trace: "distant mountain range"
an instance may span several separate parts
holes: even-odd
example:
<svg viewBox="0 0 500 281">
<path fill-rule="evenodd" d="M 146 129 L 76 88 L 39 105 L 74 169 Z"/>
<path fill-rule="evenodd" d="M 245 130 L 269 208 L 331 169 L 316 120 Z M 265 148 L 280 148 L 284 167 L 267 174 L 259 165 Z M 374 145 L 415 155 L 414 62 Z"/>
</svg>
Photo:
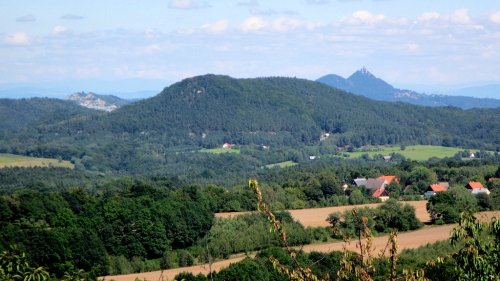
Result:
<svg viewBox="0 0 500 281">
<path fill-rule="evenodd" d="M 0 84 L 0 98 L 10 98 L 14 99 L 23 98 L 42 97 L 57 98 L 61 99 L 67 97 L 72 94 L 83 91 L 97 93 L 101 95 L 113 95 L 128 100 L 149 98 L 161 92 L 164 88 L 173 82 L 160 79 L 127 79 L 112 81 L 105 81 L 97 79 L 86 79 L 84 80 L 74 80 L 38 83 L 10 83 Z"/>
<path fill-rule="evenodd" d="M 364 96 L 375 100 L 396 102 L 399 101 L 419 105 L 436 107 L 437 106 L 452 106 L 464 109 L 477 108 L 495 108 L 500 107 L 500 100 L 489 98 L 476 98 L 472 97 L 440 94 L 441 95 L 431 94 L 424 94 L 409 90 L 395 88 L 381 79 L 376 77 L 365 68 L 360 69 L 346 79 L 338 75 L 330 74 L 322 77 L 316 80 L 327 85 L 335 87 L 345 91 Z M 489 86 L 476 87 L 475 90 L 482 90 L 490 92 L 500 90 L 500 85 L 487 85 Z M 456 91 L 453 93 L 470 93 L 471 89 L 463 89 L 462 92 Z"/>
</svg>

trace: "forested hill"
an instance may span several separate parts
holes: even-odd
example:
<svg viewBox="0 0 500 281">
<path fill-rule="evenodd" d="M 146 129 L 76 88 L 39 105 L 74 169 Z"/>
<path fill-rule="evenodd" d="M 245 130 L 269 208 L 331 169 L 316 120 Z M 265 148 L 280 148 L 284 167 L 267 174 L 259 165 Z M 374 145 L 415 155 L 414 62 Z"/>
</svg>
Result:
<svg viewBox="0 0 500 281">
<path fill-rule="evenodd" d="M 67 101 L 64 101 L 59 99 L 37 98 L 32 98 L 30 99 L 0 99 L 0 130 L 10 130 L 23 128 L 27 126 L 33 126 L 39 124 L 51 124 L 66 120 L 79 115 L 88 115 L 98 112 Z"/>
<path fill-rule="evenodd" d="M 452 106 L 464 109 L 477 108 L 495 108 L 500 107 L 500 100 L 488 98 L 477 98 L 462 96 L 434 95 L 428 95 L 409 90 L 405 90 L 397 89 L 381 79 L 376 77 L 364 68 L 356 72 L 346 79 L 340 76 L 333 74 L 326 75 L 316 80 L 318 82 L 341 89 L 345 91 L 364 96 L 372 99 L 384 101 L 400 101 L 419 105 L 436 107 L 437 106 Z"/>
<path fill-rule="evenodd" d="M 234 79 L 227 76 L 205 75 L 183 80 L 166 88 L 155 97 L 126 105 L 112 112 L 78 118 L 55 124 L 41 125 L 34 129 L 0 133 L 0 152 L 13 152 L 35 156 L 43 150 L 43 155 L 60 156 L 65 159 L 86 157 L 86 165 L 89 169 L 94 165 L 100 170 L 125 168 L 129 171 L 138 171 L 133 165 L 143 165 L 141 172 L 152 168 L 151 161 L 158 165 L 182 160 L 171 160 L 182 156 L 169 153 L 219 147 L 226 142 L 239 145 L 269 145 L 274 149 L 285 147 L 302 147 L 306 145 L 319 145 L 320 136 L 324 133 L 331 133 L 327 143 L 335 147 L 349 144 L 355 147 L 374 145 L 409 143 L 422 144 L 443 144 L 496 150 L 500 136 L 500 109 L 484 109 L 466 110 L 450 107 L 431 108 L 403 103 L 392 103 L 373 100 L 346 92 L 320 83 L 302 79 L 277 77 L 249 79 Z"/>
</svg>

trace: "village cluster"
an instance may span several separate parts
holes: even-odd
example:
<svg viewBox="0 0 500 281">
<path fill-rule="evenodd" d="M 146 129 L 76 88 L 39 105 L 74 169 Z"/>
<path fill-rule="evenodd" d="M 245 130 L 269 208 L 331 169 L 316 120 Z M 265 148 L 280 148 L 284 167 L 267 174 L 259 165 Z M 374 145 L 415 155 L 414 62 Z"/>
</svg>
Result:
<svg viewBox="0 0 500 281">
<path fill-rule="evenodd" d="M 372 197 L 373 196 L 378 198 L 382 201 L 389 199 L 389 194 L 386 188 L 393 180 L 399 183 L 399 179 L 394 175 L 387 176 L 381 176 L 377 178 L 357 178 L 353 180 L 352 185 L 360 187 L 361 186 L 365 186 L 367 190 L 371 193 L 373 191 Z M 445 192 L 453 187 L 450 187 L 448 182 L 440 182 L 436 184 L 430 184 L 424 193 L 425 194 L 420 195 L 422 198 L 430 196 L 436 195 L 436 192 Z M 490 191 L 481 184 L 481 182 L 469 182 L 466 186 L 467 190 L 475 195 L 481 193 L 490 194 Z M 489 181 L 496 180 L 500 180 L 500 178 L 490 178 Z M 402 192 L 406 193 L 411 187 L 409 186 Z"/>
</svg>

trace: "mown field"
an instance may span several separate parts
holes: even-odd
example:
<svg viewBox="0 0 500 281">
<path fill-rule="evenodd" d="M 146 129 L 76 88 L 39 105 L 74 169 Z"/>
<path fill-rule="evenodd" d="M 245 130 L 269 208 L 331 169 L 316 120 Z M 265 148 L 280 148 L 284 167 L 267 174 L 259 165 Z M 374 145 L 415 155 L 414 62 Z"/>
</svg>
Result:
<svg viewBox="0 0 500 281">
<path fill-rule="evenodd" d="M 270 168 L 274 168 L 272 167 L 278 166 L 282 168 L 290 166 L 293 166 L 299 164 L 292 161 L 286 161 L 284 162 L 276 163 L 267 165 L 264 167 Z"/>
<path fill-rule="evenodd" d="M 206 149 L 198 150 L 198 152 L 215 153 L 235 153 L 239 154 L 240 152 L 240 150 L 239 149 L 221 148 L 217 148 L 215 149 Z"/>
<path fill-rule="evenodd" d="M 401 154 L 410 159 L 420 161 L 425 161 L 432 157 L 444 158 L 445 157 L 453 157 L 457 152 L 465 150 L 458 148 L 451 147 L 435 146 L 417 145 L 415 146 L 407 146 L 405 150 L 401 150 L 401 146 L 389 147 L 380 147 L 381 151 L 357 152 L 345 152 L 352 157 L 361 157 L 362 154 L 367 154 L 371 157 L 376 154 L 388 155 L 393 152 Z M 476 150 L 469 150 L 475 154 Z"/>
<path fill-rule="evenodd" d="M 61 167 L 74 168 L 74 164 L 69 161 L 60 161 L 56 159 L 44 158 L 37 158 L 17 155 L 9 154 L 0 154 L 0 168 L 9 167 L 9 166 L 14 167 L 16 166 L 21 167 L 32 167 L 37 166 L 44 167 L 48 167 L 52 166 L 57 167 Z"/>
</svg>

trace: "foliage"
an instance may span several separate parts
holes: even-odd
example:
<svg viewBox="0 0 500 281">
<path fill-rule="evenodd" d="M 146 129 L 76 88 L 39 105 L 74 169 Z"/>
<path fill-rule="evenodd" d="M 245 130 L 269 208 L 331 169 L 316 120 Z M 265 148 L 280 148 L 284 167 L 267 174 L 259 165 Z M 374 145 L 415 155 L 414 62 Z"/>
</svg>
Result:
<svg viewBox="0 0 500 281">
<path fill-rule="evenodd" d="M 457 187 L 445 192 L 437 192 L 436 195 L 429 197 L 427 204 L 427 210 L 429 213 L 432 220 L 436 222 L 442 220 L 443 223 L 454 223 L 459 221 L 461 212 L 474 212 L 477 208 L 477 198 L 466 189 L 462 187 Z"/>
<path fill-rule="evenodd" d="M 448 258 L 452 258 L 456 263 L 456 268 L 460 275 L 458 280 L 498 280 L 500 277 L 499 273 L 500 271 L 500 222 L 495 216 L 489 223 L 480 222 L 472 213 L 463 213 L 458 227 L 454 228 L 451 239 L 452 243 L 463 243 L 464 247 L 458 251 L 448 256 Z M 446 261 L 446 257 L 437 260 L 441 262 Z"/>
<path fill-rule="evenodd" d="M 29 280 L 38 281 L 47 280 L 49 274 L 44 267 L 40 267 L 36 268 L 29 265 L 28 259 L 25 253 L 21 251 L 17 244 L 13 246 L 10 246 L 9 250 L 3 251 L 0 255 L 0 280 L 12 281 L 19 280 L 27 281 Z"/>
</svg>

